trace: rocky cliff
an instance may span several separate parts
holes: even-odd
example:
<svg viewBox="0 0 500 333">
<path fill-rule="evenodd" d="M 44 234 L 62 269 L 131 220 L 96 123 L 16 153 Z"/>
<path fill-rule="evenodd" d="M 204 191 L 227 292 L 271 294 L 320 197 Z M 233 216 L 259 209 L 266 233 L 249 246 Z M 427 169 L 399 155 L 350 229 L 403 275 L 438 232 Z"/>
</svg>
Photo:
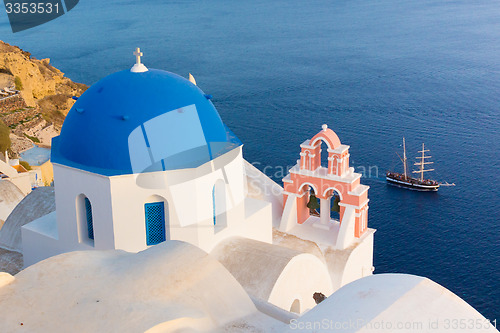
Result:
<svg viewBox="0 0 500 333">
<path fill-rule="evenodd" d="M 60 71 L 52 66 L 49 59 L 38 60 L 29 53 L 19 48 L 0 41 L 0 118 L 11 130 L 10 136 L 12 143 L 11 150 L 14 156 L 20 151 L 31 146 L 34 141 L 46 145 L 50 145 L 51 138 L 58 134 L 67 113 L 74 102 L 71 96 L 79 96 L 87 89 L 86 85 L 73 82 Z M 15 95 L 6 96 L 6 92 L 20 91 Z"/>
</svg>

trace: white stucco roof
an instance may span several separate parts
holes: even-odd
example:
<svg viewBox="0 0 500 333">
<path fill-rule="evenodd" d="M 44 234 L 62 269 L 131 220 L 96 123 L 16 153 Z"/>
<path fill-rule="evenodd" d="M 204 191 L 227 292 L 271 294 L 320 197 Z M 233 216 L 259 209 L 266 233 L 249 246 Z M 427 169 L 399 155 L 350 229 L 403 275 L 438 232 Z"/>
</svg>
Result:
<svg viewBox="0 0 500 333">
<path fill-rule="evenodd" d="M 229 270 L 246 290 L 253 296 L 264 301 L 268 299 L 276 282 L 289 262 L 295 257 L 302 254 L 300 252 L 287 248 L 238 237 L 233 237 L 222 242 L 212 250 L 211 254 Z"/>
<path fill-rule="evenodd" d="M 0 332 L 171 332 L 176 330 L 199 331 L 237 332 L 239 328 L 254 327 L 256 332 L 270 326 L 277 321 L 258 312 L 250 298 L 229 272 L 217 261 L 200 249 L 184 242 L 170 241 L 155 246 L 136 254 L 127 253 L 123 251 L 92 251 L 72 252 L 53 257 L 31 266 L 17 274 L 14 281 L 0 288 Z"/>
<path fill-rule="evenodd" d="M 181 332 L 329 332 L 333 331 L 350 332 L 498 332 L 492 328 L 488 329 L 486 319 L 465 302 L 445 288 L 423 277 L 400 274 L 381 274 L 360 279 L 343 287 L 317 306 L 297 319 L 276 308 L 259 300 L 252 300 L 232 275 L 212 256 L 189 244 L 177 241 L 169 241 L 135 254 L 118 251 L 91 251 L 66 253 L 40 262 L 22 271 L 13 278 L 7 274 L 0 274 L 0 332 L 145 332 L 150 333 Z M 484 329 L 447 329 L 454 319 L 462 319 L 480 326 Z M 280 322 L 292 317 L 290 326 Z M 418 325 L 401 329 L 397 325 Z"/>
<path fill-rule="evenodd" d="M 308 253 L 303 253 L 284 247 L 244 238 L 236 237 L 223 241 L 210 253 L 224 265 L 252 297 L 260 300 L 267 301 L 289 312 L 295 301 L 299 304 L 293 311 L 299 313 L 312 308 L 316 305 L 313 296 L 316 291 L 329 296 L 333 291 L 331 280 L 326 265 L 317 257 Z"/>
<path fill-rule="evenodd" d="M 290 324 L 289 332 L 303 331 L 308 332 L 429 332 L 497 332 L 481 314 L 460 298 L 442 286 L 426 278 L 404 274 L 378 274 L 357 280 L 343 287 L 312 310 Z M 461 329 L 461 320 L 466 323 Z M 469 326 L 473 322 L 474 330 Z"/>
</svg>

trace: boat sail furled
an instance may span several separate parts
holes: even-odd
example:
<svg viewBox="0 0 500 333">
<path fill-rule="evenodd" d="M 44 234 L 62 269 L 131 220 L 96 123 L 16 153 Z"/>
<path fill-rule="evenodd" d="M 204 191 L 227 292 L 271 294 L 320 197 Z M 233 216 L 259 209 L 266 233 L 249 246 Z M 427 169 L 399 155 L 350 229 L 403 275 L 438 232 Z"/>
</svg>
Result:
<svg viewBox="0 0 500 333">
<path fill-rule="evenodd" d="M 412 172 L 415 173 L 420 174 L 420 180 L 423 181 L 424 179 L 424 172 L 434 171 L 434 169 L 425 169 L 425 165 L 428 164 L 432 164 L 435 162 L 426 162 L 425 158 L 431 158 L 431 156 L 425 156 L 425 152 L 429 152 L 431 150 L 426 150 L 424 144 L 423 142 L 422 145 L 422 150 L 417 152 L 422 153 L 422 155 L 420 156 L 415 157 L 421 161 L 414 163 L 414 165 L 419 166 L 420 166 L 420 170 L 416 170 Z"/>
</svg>

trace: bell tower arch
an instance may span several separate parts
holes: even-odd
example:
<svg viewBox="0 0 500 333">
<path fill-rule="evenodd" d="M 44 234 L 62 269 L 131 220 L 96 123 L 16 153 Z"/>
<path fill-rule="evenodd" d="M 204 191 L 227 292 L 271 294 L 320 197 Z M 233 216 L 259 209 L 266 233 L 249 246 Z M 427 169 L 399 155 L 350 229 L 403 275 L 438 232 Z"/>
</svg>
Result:
<svg viewBox="0 0 500 333">
<path fill-rule="evenodd" d="M 342 144 L 336 133 L 324 124 L 321 131 L 309 140 L 304 141 L 301 145 L 300 159 L 283 180 L 284 186 L 284 212 L 280 227 L 281 231 L 288 232 L 295 227 L 305 224 L 314 228 L 323 230 L 323 238 L 326 230 L 330 237 L 329 241 L 335 248 L 344 249 L 351 245 L 355 240 L 361 238 L 368 229 L 367 217 L 368 207 L 368 186 L 360 184 L 361 174 L 354 172 L 354 168 L 349 166 L 349 146 Z M 320 201 L 320 208 L 319 217 L 312 214 L 308 206 L 311 195 L 311 188 L 315 190 L 313 198 L 317 197 Z M 339 198 L 339 222 L 330 218 L 331 200 L 336 193 Z M 328 165 L 321 165 L 321 142 L 326 143 L 328 156 Z"/>
</svg>

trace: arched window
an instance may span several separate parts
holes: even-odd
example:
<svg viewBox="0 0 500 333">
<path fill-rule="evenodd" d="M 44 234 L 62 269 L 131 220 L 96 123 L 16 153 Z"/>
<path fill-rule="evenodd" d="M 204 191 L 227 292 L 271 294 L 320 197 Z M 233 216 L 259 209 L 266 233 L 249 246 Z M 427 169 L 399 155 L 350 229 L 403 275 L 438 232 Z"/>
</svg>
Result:
<svg viewBox="0 0 500 333">
<path fill-rule="evenodd" d="M 328 159 L 329 155 L 328 149 L 329 149 L 327 144 L 326 141 L 322 140 L 320 142 L 320 156 L 319 161 L 320 159 L 320 165 L 325 168 L 328 168 L 329 163 Z"/>
<path fill-rule="evenodd" d="M 89 199 L 86 196 L 85 198 L 85 210 L 86 216 L 87 230 L 88 238 L 93 240 L 94 238 L 93 218 L 92 215 L 92 206 Z"/>
<path fill-rule="evenodd" d="M 80 243 L 84 243 L 91 246 L 94 246 L 94 217 L 93 210 L 91 202 L 87 196 L 83 194 L 81 194 L 76 197 L 77 228 L 78 236 L 78 240 Z"/>
<path fill-rule="evenodd" d="M 166 240 L 165 223 L 165 207 L 164 202 L 154 202 L 150 203 L 145 203 L 145 213 L 146 235 L 146 241 L 147 245 L 155 245 L 160 243 Z"/>
<path fill-rule="evenodd" d="M 227 226 L 227 213 L 226 190 L 226 186 L 224 180 L 219 179 L 216 182 L 212 190 L 213 208 L 213 220 L 215 232 L 217 232 L 223 229 Z"/>
<path fill-rule="evenodd" d="M 213 223 L 215 227 L 217 221 L 216 217 L 217 215 L 216 210 L 215 193 L 216 189 L 215 184 L 212 190 L 212 194 L 213 210 Z"/>
</svg>

